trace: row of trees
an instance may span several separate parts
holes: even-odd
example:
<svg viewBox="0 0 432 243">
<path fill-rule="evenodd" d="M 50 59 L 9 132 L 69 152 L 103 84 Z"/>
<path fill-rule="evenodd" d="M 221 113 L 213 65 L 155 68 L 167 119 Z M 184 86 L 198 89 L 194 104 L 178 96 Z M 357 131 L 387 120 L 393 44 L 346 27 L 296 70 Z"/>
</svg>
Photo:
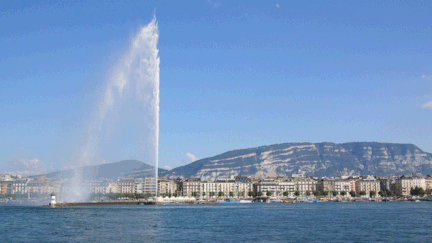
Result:
<svg viewBox="0 0 432 243">
<path fill-rule="evenodd" d="M 152 197 L 153 195 L 149 193 L 145 194 L 131 193 L 110 193 L 106 194 L 96 193 L 91 195 L 91 199 L 100 199 L 104 197 L 111 199 L 125 198 L 134 199 L 138 199 L 143 198 Z M 351 197 L 356 197 L 356 192 L 352 190 L 348 192 L 344 191 L 339 192 L 337 191 L 306 191 L 306 196 L 312 196 L 310 195 L 319 196 L 336 196 L 338 195 L 345 196 L 349 193 Z M 411 195 L 423 197 L 426 194 L 432 194 L 431 188 L 425 191 L 422 187 L 417 187 L 410 190 Z M 0 198 L 14 198 L 12 199 L 26 198 L 28 194 L 0 194 Z M 381 197 L 392 196 L 395 194 L 391 191 L 387 190 L 385 191 L 381 190 L 378 193 Z M 250 190 L 247 194 L 249 197 L 253 197 L 257 196 L 260 197 L 265 194 L 261 191 L 255 192 Z M 158 196 L 169 197 L 179 197 L 180 193 L 165 193 L 161 194 L 158 194 Z M 218 192 L 217 194 L 214 192 L 210 192 L 208 196 L 213 197 L 217 196 L 219 197 L 224 197 L 226 193 L 222 192 Z M 369 194 L 370 197 L 374 197 L 378 194 L 376 191 L 370 191 Z M 368 192 L 364 191 L 360 191 L 359 194 L 361 196 L 366 196 Z M 192 192 L 192 197 L 197 197 L 201 195 L 197 192 Z M 286 197 L 289 196 L 289 192 L 287 190 L 281 194 Z M 266 195 L 271 196 L 275 195 L 273 191 L 268 191 Z M 237 196 L 242 197 L 246 194 L 244 192 L 239 192 Z M 296 196 L 300 196 L 300 191 L 295 191 L 294 194 Z M 229 197 L 234 197 L 234 192 L 229 192 Z M 202 192 L 202 196 L 206 196 L 206 192 Z M 279 195 L 279 191 L 275 193 Z M 35 197 L 32 194 L 31 197 Z"/>
<path fill-rule="evenodd" d="M 336 196 L 338 195 L 345 196 L 349 193 L 351 197 L 355 197 L 356 196 L 356 192 L 352 190 L 348 192 L 344 191 L 339 192 L 337 191 L 306 191 L 306 196 L 312 196 L 310 195 L 319 196 Z M 265 194 L 261 191 L 255 192 L 252 191 L 248 191 L 248 196 L 253 197 L 257 196 L 259 197 L 264 195 Z M 388 196 L 392 196 L 394 195 L 392 191 L 384 191 L 382 190 L 378 192 L 378 194 L 382 197 Z M 377 191 L 370 191 L 369 195 L 370 197 L 374 197 L 377 195 Z M 267 196 L 271 196 L 275 195 L 275 193 L 269 190 L 266 194 Z M 360 191 L 359 194 L 361 196 L 366 196 L 368 192 L 364 191 Z M 281 194 L 286 197 L 289 196 L 289 193 L 290 192 L 286 191 Z M 197 197 L 199 196 L 199 193 L 193 191 L 192 196 Z M 300 196 L 301 192 L 299 191 L 295 191 L 294 194 L 296 196 Z M 221 197 L 225 196 L 223 192 L 219 192 L 217 195 Z M 213 192 L 210 192 L 209 196 L 213 197 L 217 194 Z M 233 197 L 235 193 L 231 192 L 229 194 L 230 197 Z M 281 193 L 277 192 L 276 191 L 276 195 L 279 195 Z M 202 196 L 206 196 L 205 192 L 204 194 L 203 192 Z M 245 194 L 243 193 L 240 195 L 238 196 L 242 196 Z"/>
<path fill-rule="evenodd" d="M 109 193 L 105 194 L 99 193 L 94 193 L 90 195 L 90 199 L 93 200 L 97 199 L 99 200 L 103 198 L 107 198 L 112 200 L 116 199 L 125 198 L 132 199 L 136 199 L 152 197 L 154 195 L 149 193 L 145 194 L 143 192 L 142 194 L 136 193 Z"/>
<path fill-rule="evenodd" d="M 17 193 L 11 194 L 7 193 L 9 194 L 0 194 L 0 199 L 15 199 L 13 200 L 20 199 L 25 199 L 29 197 L 32 198 L 44 198 L 48 197 L 51 193 L 46 193 L 42 194 L 40 193 Z"/>
<path fill-rule="evenodd" d="M 222 197 L 226 195 L 225 194 L 224 192 L 218 192 L 217 195 L 218 197 Z M 192 192 L 192 196 L 195 197 L 197 197 L 201 195 L 197 192 Z M 245 193 L 243 192 L 238 192 L 238 196 L 241 197 L 245 196 Z M 213 197 L 217 194 L 214 192 L 209 192 L 209 196 L 212 197 Z M 229 192 L 229 194 L 227 194 L 231 197 L 234 197 L 234 192 Z M 254 196 L 255 194 L 255 193 L 251 191 L 247 193 L 249 194 L 247 195 L 252 196 L 252 192 Z M 206 193 L 204 192 L 203 191 L 202 196 L 206 196 Z"/>
<path fill-rule="evenodd" d="M 431 193 L 432 195 L 432 191 L 431 189 L 427 189 L 426 192 L 423 188 L 416 186 L 415 188 L 411 188 L 410 193 L 410 195 L 414 196 L 418 196 L 422 197 L 426 194 L 430 195 Z"/>
</svg>

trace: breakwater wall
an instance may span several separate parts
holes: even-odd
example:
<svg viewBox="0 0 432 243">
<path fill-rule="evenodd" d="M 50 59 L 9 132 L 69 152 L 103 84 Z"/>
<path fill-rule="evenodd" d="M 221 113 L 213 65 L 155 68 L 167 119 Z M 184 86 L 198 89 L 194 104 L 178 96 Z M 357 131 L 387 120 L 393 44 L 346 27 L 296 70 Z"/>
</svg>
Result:
<svg viewBox="0 0 432 243">
<path fill-rule="evenodd" d="M 124 205 L 159 205 L 161 204 L 157 202 L 153 202 L 133 201 L 128 201 L 112 202 L 108 201 L 110 202 L 85 202 L 65 203 L 57 203 L 53 205 L 49 204 L 50 205 L 44 205 L 44 207 L 70 207 L 89 206 L 105 206 Z"/>
</svg>

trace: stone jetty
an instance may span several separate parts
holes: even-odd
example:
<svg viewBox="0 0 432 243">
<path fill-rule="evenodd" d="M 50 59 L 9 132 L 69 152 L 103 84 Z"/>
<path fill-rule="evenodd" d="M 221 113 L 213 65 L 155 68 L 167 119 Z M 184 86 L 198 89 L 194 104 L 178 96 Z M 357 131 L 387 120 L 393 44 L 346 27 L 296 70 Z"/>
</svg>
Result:
<svg viewBox="0 0 432 243">
<path fill-rule="evenodd" d="M 44 205 L 44 207 L 70 207 L 89 206 L 105 206 L 126 205 L 159 205 L 162 203 L 151 201 L 108 201 L 106 202 L 69 202 L 57 203 L 53 205 Z"/>
</svg>

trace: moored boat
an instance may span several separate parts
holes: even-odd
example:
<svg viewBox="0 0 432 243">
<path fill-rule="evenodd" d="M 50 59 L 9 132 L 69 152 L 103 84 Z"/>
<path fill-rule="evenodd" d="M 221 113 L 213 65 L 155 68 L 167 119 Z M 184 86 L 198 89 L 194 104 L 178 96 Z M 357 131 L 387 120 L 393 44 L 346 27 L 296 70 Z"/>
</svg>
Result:
<svg viewBox="0 0 432 243">
<path fill-rule="evenodd" d="M 295 203 L 295 199 L 285 199 L 280 202 L 282 203 Z"/>
<path fill-rule="evenodd" d="M 235 200 L 230 200 L 232 199 L 229 198 L 225 199 L 226 200 L 219 202 L 222 203 L 239 203 L 239 201 Z"/>
</svg>

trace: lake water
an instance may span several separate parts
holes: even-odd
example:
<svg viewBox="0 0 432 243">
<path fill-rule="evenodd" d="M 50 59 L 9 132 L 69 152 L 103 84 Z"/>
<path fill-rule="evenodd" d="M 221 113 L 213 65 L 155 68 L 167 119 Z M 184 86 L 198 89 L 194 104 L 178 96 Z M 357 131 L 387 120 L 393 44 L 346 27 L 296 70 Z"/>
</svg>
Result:
<svg viewBox="0 0 432 243">
<path fill-rule="evenodd" d="M 168 242 L 237 242 L 241 241 L 276 242 L 432 242 L 432 202 L 382 202 L 378 203 L 307 203 L 285 204 L 276 203 L 266 204 L 262 203 L 222 205 L 173 205 L 151 206 L 116 206 L 57 208 L 45 208 L 37 206 L 0 206 L 0 242 Z"/>
</svg>

